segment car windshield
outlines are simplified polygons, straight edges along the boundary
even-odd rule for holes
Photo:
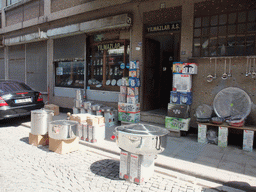
[[[0,85],[0,92],[5,93],[13,92],[26,91],[33,90],[30,87],[23,83],[15,82],[4,82],[4,84],[3,82],[1,87]]]

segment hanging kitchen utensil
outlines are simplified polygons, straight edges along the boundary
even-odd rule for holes
[[[231,70],[231,58],[229,58],[229,70],[228,77],[232,77]]]
[[[251,57],[249,60],[249,69],[248,74],[250,77],[251,73]]]
[[[226,57],[225,59],[224,72],[222,76],[222,79],[225,80],[229,77],[228,76],[226,72]]]
[[[217,62],[217,58],[215,58],[215,74],[213,78],[214,79],[216,79],[217,75],[216,77],[216,72]]]
[[[246,71],[246,75],[245,73],[246,77],[250,76],[248,74],[248,69],[249,61],[247,57],[247,60]]]
[[[255,57],[254,60],[253,67],[252,78],[255,78],[256,77],[255,66]]]
[[[212,82],[213,81],[213,77],[210,73],[207,77],[207,82]],[[213,58],[210,58],[210,68],[211,66],[211,59]]]

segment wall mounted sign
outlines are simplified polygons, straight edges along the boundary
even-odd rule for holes
[[[121,45],[120,43],[107,43],[109,44],[104,44],[98,45],[98,50],[100,51],[112,49],[118,49],[122,46]]]
[[[146,32],[149,33],[159,32],[170,31],[177,31],[181,30],[181,22],[174,22],[172,23],[167,23],[159,25],[155,25],[147,26],[146,28]]]

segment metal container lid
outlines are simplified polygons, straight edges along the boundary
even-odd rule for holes
[[[56,121],[51,121],[50,124],[55,125],[69,125],[74,126],[72,125],[76,125],[79,123],[77,121],[67,120],[54,120]]]
[[[43,108],[43,109],[32,110],[31,113],[36,114],[45,114],[52,113],[55,111],[46,109]]]
[[[122,126],[116,127],[116,131],[120,131],[132,134],[141,135],[147,135],[152,136],[150,135],[157,136],[163,136],[168,134],[169,132],[168,130],[160,127],[151,125],[137,124],[133,124],[126,126]]]

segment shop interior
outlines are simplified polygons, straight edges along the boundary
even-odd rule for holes
[[[179,49],[180,33],[173,33],[163,34],[155,33],[146,36],[145,43],[145,67],[144,71],[145,77],[144,82],[144,94],[143,98],[144,102],[143,107],[145,111],[159,114],[166,115],[168,103],[170,102],[170,92],[172,89],[172,68],[173,62],[179,61]]]

